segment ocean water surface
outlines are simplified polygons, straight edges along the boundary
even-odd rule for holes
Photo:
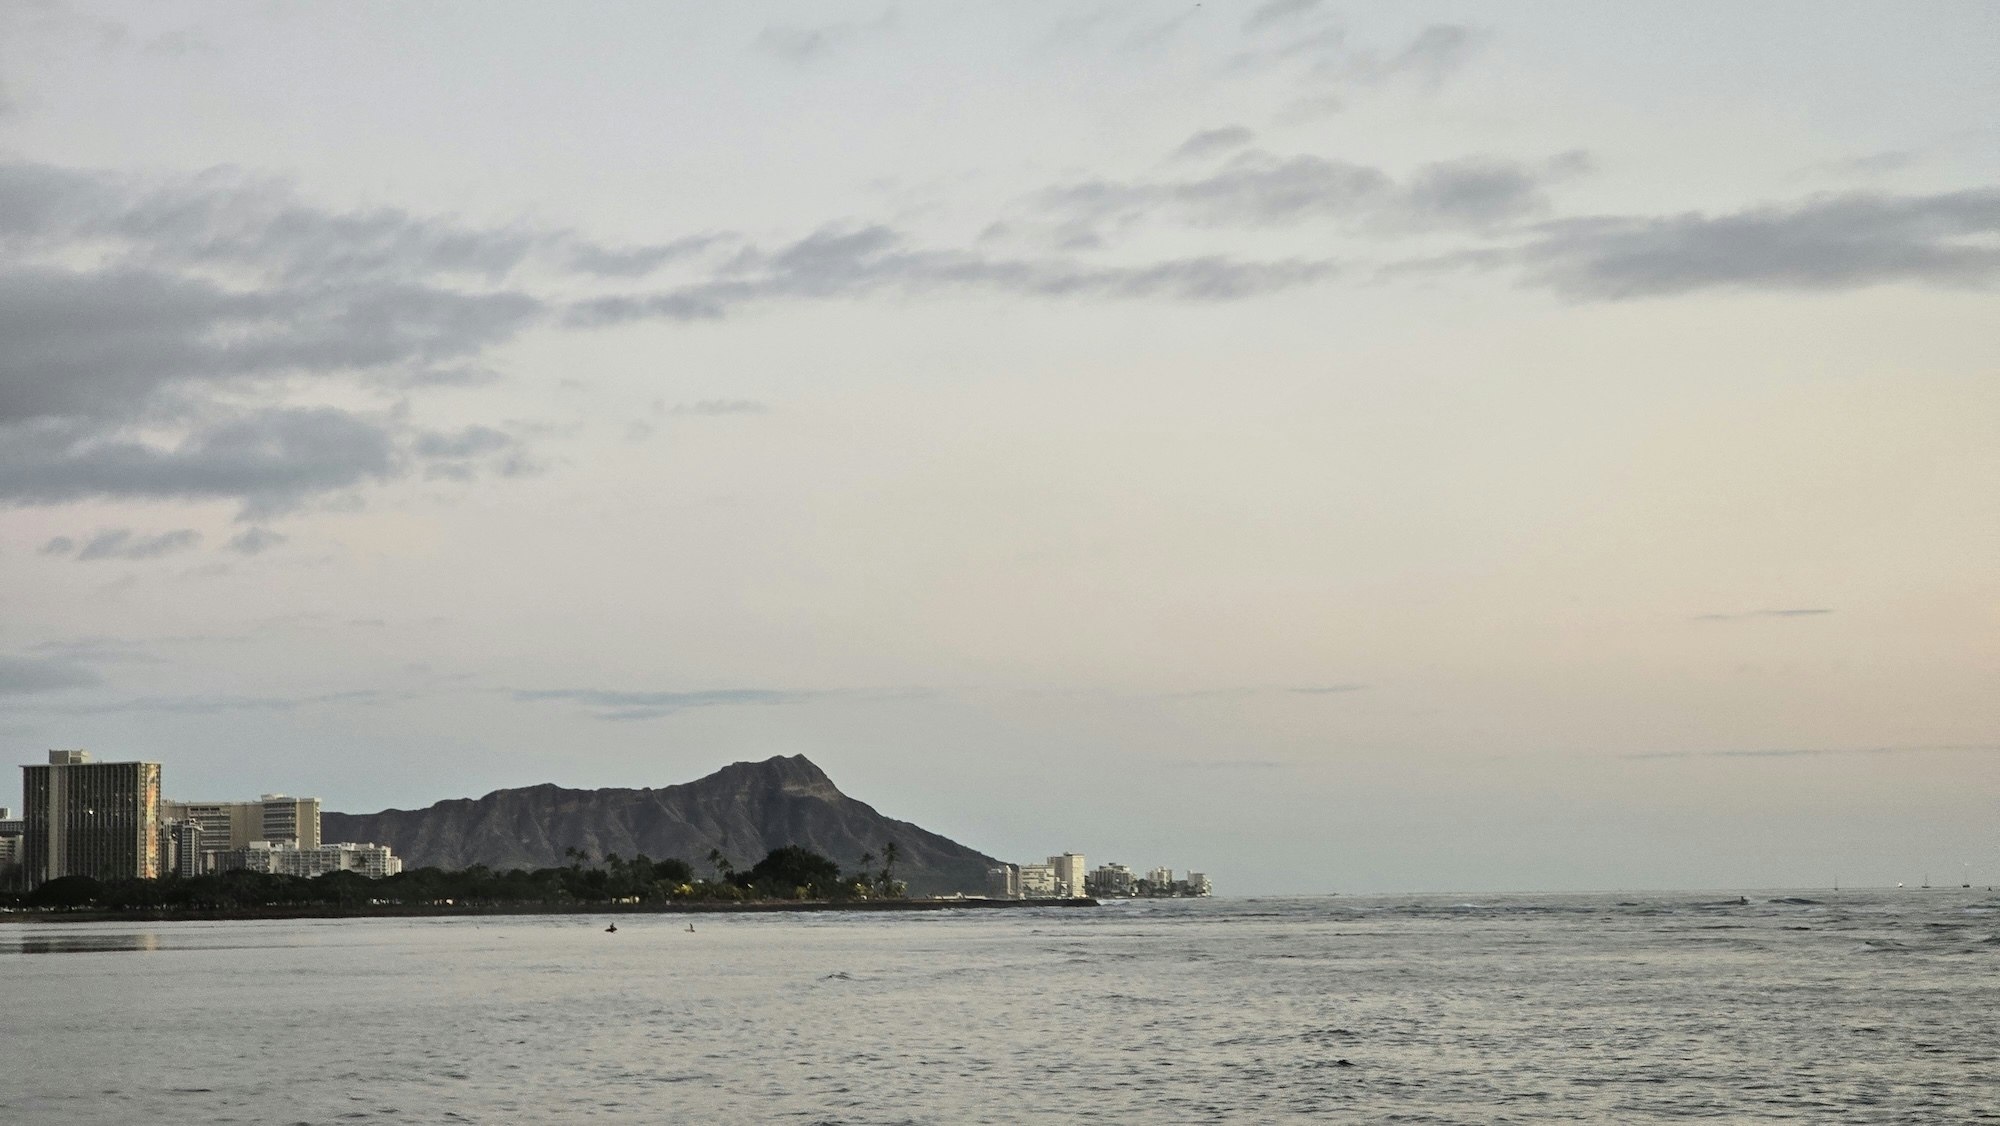
[[[1453,896],[1128,902],[1096,908],[910,914],[702,915],[622,916],[613,935],[602,916],[126,924],[0,923],[0,1123],[857,1123],[1674,1122],[1952,1123],[2000,1121],[2000,896],[1977,888],[1876,892]]]

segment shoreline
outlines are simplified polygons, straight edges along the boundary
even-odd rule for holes
[[[103,910],[44,911],[28,910],[0,914],[0,922],[35,923],[155,922],[386,918],[475,917],[555,915],[601,916],[614,915],[666,915],[834,912],[907,913],[964,909],[999,910],[1044,907],[1100,907],[1100,901],[1086,897],[1067,899],[1010,900],[980,899],[840,900],[792,900],[647,904],[373,904],[348,907],[325,905],[273,906],[258,908]]]

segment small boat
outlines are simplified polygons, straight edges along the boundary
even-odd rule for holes
[[[618,929],[614,923],[605,928],[606,933],[615,933]]]

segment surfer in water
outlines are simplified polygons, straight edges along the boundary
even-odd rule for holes
[[[618,929],[614,922],[605,928],[606,933],[615,933]]]

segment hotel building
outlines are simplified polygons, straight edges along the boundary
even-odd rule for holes
[[[48,764],[23,765],[24,827],[21,850],[24,883],[31,888],[64,876],[81,875],[103,880],[159,877],[161,873],[160,764],[149,762],[96,763],[82,750],[50,750]]]

